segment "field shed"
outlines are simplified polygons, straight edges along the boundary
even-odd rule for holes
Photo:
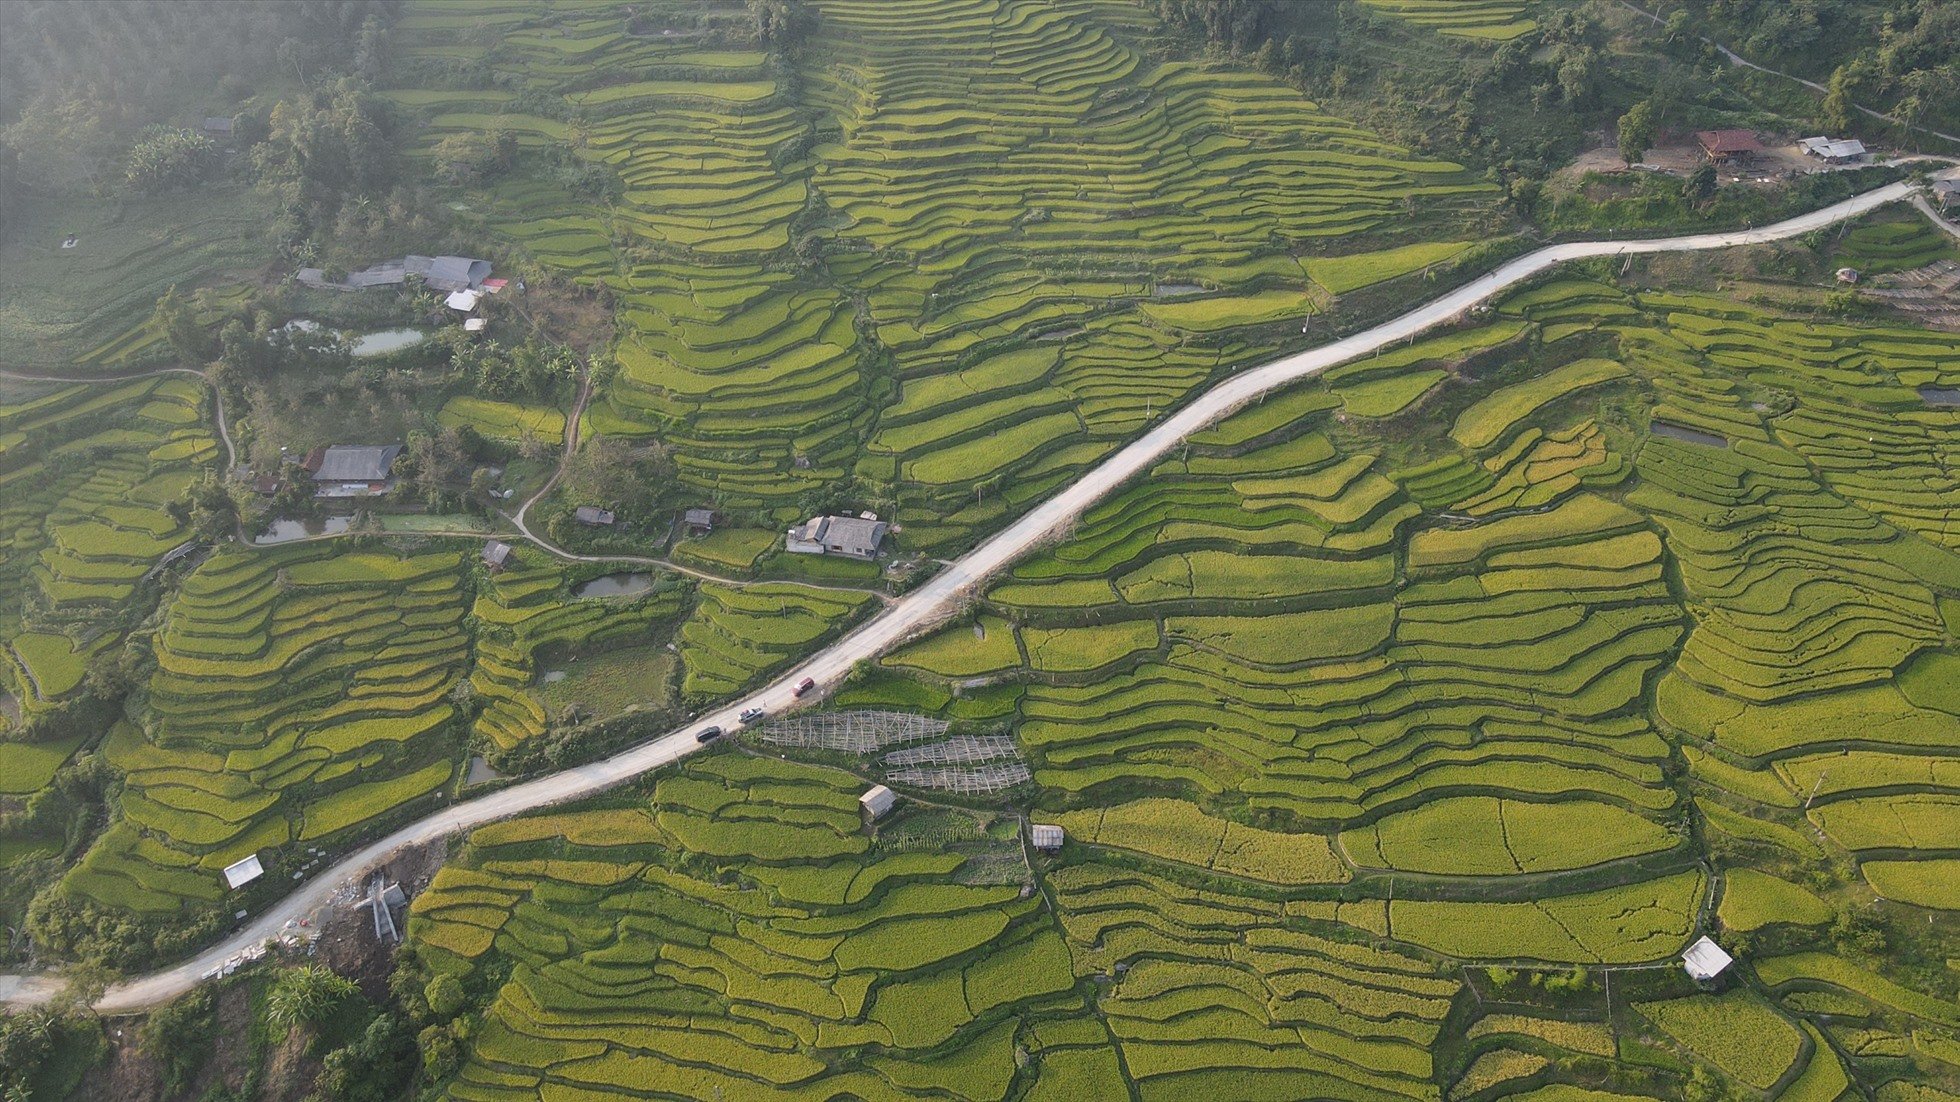
[[[1683,968],[1690,977],[1698,982],[1708,982],[1719,976],[1733,964],[1733,958],[1709,937],[1703,935],[1685,951],[1682,960]]]
[[[1855,139],[1833,139],[1821,136],[1800,139],[1797,144],[1804,154],[1831,164],[1843,164],[1863,159],[1867,152],[1862,142]]]
[[[1949,210],[1960,205],[1960,180],[1938,180],[1932,184],[1933,203],[1942,210]]]
[[[875,785],[860,796],[860,807],[873,822],[886,814],[896,805],[897,797],[893,791],[884,785]]]
[[[1037,850],[1050,853],[1060,851],[1065,841],[1065,832],[1063,826],[1052,824],[1033,824],[1030,829],[1030,844]]]
[[[508,563],[512,554],[512,548],[509,544],[499,541],[494,540],[487,542],[481,553],[482,560],[493,572],[502,570]]]
[[[233,137],[235,129],[235,120],[231,117],[210,116],[202,118],[200,125],[201,132],[206,136],[216,139],[229,139]]]
[[[255,853],[224,868],[223,875],[228,888],[236,889],[259,878],[264,872],[259,856]]]
[[[1752,131],[1737,129],[1726,129],[1696,132],[1696,139],[1708,160],[1718,163],[1729,163],[1749,160],[1765,149]]]
[[[574,519],[579,523],[590,526],[609,526],[615,524],[616,516],[612,511],[606,510],[593,506],[580,506],[575,510]]]
[[[784,545],[788,552],[806,554],[835,554],[868,561],[877,557],[890,525],[876,519],[874,515],[867,514],[861,517],[822,516],[788,529]]]
[[[480,292],[472,290],[465,289],[451,292],[445,300],[445,305],[451,309],[466,313],[474,311],[480,299]]]
[[[705,535],[713,531],[716,514],[714,510],[706,508],[692,508],[685,511],[682,521],[692,535]]]

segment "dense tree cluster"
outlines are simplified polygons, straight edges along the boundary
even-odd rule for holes
[[[325,69],[378,72],[382,30],[397,4],[390,0],[97,0],[83,5],[57,0],[17,0],[0,6],[0,144],[9,149],[16,183],[42,190],[64,190],[110,183],[148,125],[182,126],[203,116],[221,114],[264,86]]]
[[[1960,125],[1960,7],[1949,0],[1905,0],[1880,6],[1857,0],[1679,0],[1672,7],[1682,27],[1728,45],[1753,59],[1829,84],[1824,117],[1831,130],[1849,130],[1867,121],[1855,117],[1849,106],[1855,101],[1879,107],[1913,124],[1951,130]]]

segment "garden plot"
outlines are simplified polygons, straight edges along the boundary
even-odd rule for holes
[[[904,819],[871,840],[860,827],[855,778],[806,766],[726,754],[696,760],[655,784],[650,805],[611,801],[608,808],[541,815],[485,827],[414,903],[408,931],[418,957],[439,970],[505,975],[451,1091],[479,1102],[632,1089],[691,1097],[794,1098],[828,1097],[1001,1099],[1017,1079],[1047,1076],[1039,1063],[1017,1072],[1014,1038],[1024,1029],[1079,1018],[1083,1011],[1067,949],[1040,899],[1023,900],[1017,886],[962,882],[961,868],[1002,847],[961,812],[969,828],[907,831]]]
[[[456,758],[456,715],[448,696],[468,660],[468,636],[461,630],[470,599],[459,553],[435,552],[404,558],[382,553],[305,548],[278,552],[230,550],[214,555],[188,577],[168,607],[149,690],[150,727],[121,727],[104,752],[125,777],[123,816],[64,880],[62,890],[118,909],[167,913],[218,895],[220,868],[250,854],[330,838],[446,787]]]

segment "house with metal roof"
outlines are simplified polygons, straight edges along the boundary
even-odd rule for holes
[[[875,785],[860,796],[860,808],[873,822],[887,813],[895,806],[897,795],[885,785]]]
[[[878,555],[891,526],[870,513],[859,517],[819,516],[786,531],[785,547],[790,553],[809,554],[832,554],[869,561]]]
[[[1682,960],[1683,969],[1691,978],[1700,983],[1712,982],[1733,964],[1733,957],[1708,937],[1703,935],[1685,951]]]
[[[401,444],[384,445],[339,445],[313,450],[302,465],[315,483],[315,495],[321,497],[348,497],[383,493],[393,487],[392,465],[405,449]]]
[[[1821,136],[1800,139],[1797,144],[1804,154],[1831,164],[1849,163],[1863,159],[1868,151],[1861,142],[1855,139],[1833,139]]]

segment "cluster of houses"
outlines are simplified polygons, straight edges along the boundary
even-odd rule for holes
[[[1754,131],[1743,129],[1719,129],[1696,132],[1695,139],[1707,160],[1716,165],[1747,169],[1767,148]],[[1869,155],[1866,147],[1857,139],[1836,139],[1823,136],[1801,138],[1795,145],[1803,155],[1829,165],[1837,166],[1863,163]]]
[[[375,287],[402,285],[413,275],[431,289],[447,293],[445,306],[466,315],[473,315],[484,297],[501,293],[509,286],[509,280],[490,276],[493,270],[489,261],[473,257],[409,255],[352,272],[339,279],[330,278],[324,268],[302,267],[294,275],[295,280],[305,286],[319,290],[359,291]],[[464,328],[469,331],[482,331],[487,325],[487,319],[476,316],[466,317]]]

